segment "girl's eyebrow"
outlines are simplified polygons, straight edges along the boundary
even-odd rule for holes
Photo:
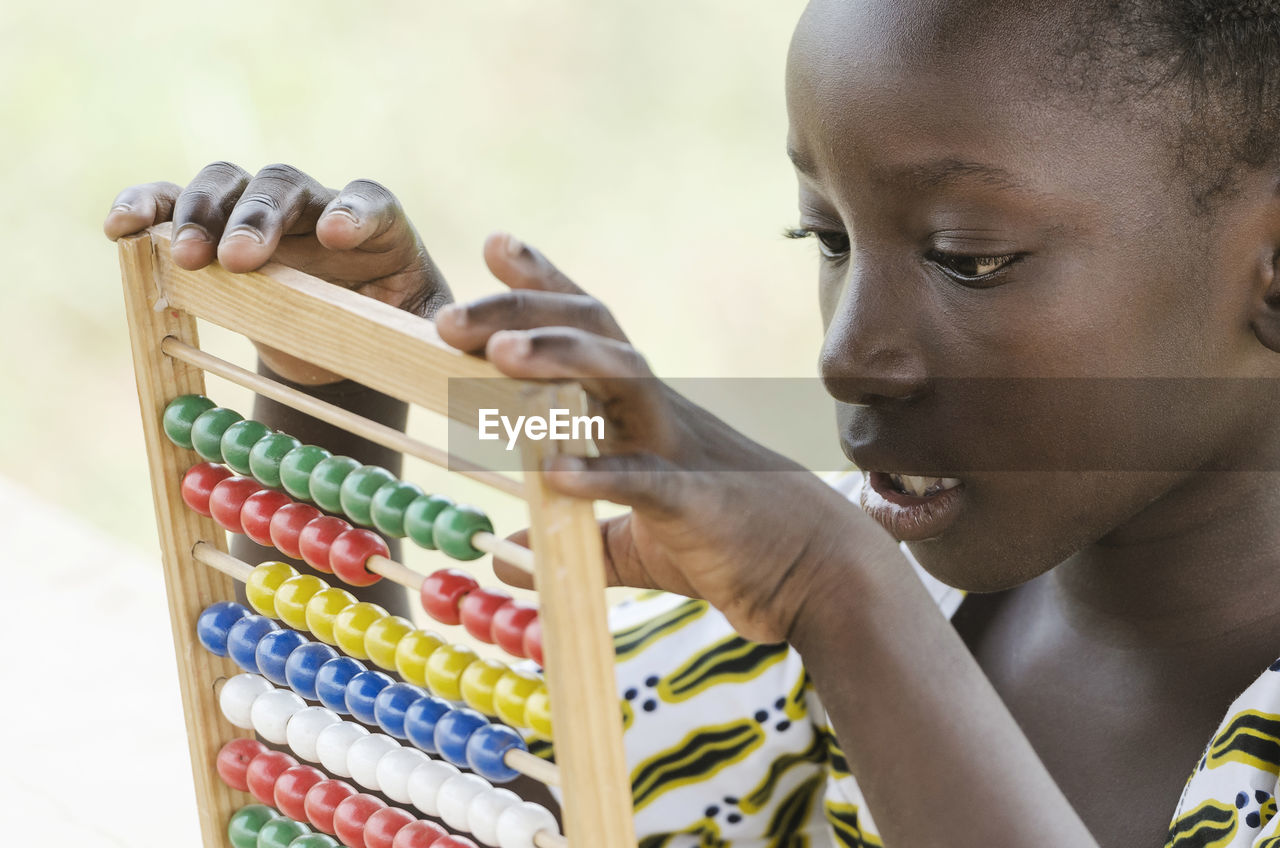
[[[909,183],[917,188],[928,189],[945,188],[957,182],[976,181],[988,187],[1003,191],[1028,191],[1029,187],[1006,169],[986,163],[950,157],[927,162],[903,165],[884,170],[877,174],[877,180],[889,183]],[[797,148],[789,146],[787,150],[788,157],[798,172],[811,178],[817,178],[817,163],[809,154]]]

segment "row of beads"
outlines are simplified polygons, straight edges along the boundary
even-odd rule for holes
[[[288,744],[294,754],[310,762],[318,762],[333,774],[350,778],[363,787],[382,793],[396,803],[411,803],[428,816],[439,817],[451,828],[469,831],[485,844],[511,848],[499,841],[498,823],[507,809],[522,804],[520,797],[507,790],[499,789],[478,774],[464,774],[453,764],[432,759],[419,751],[404,747],[386,735],[372,734],[360,724],[342,720],[323,707],[309,707],[293,693],[276,689],[261,677],[239,674],[225,684],[219,698],[227,719],[242,727],[246,702],[252,728],[270,743]],[[525,833],[531,846],[533,835],[541,829],[557,833],[554,817],[542,807],[530,804],[542,817],[542,822]],[[277,757],[280,773],[297,764]],[[532,811],[512,815],[527,820]],[[234,686],[237,691],[228,699],[225,692]]]
[[[378,727],[395,738],[406,739],[426,752],[438,754],[456,765],[465,766],[496,782],[507,782],[518,775],[503,762],[508,749],[528,750],[523,737],[510,727],[491,722],[485,715],[473,709],[460,708],[411,684],[398,682],[382,672],[369,670],[350,658],[336,656],[336,652],[305,639],[295,631],[267,628],[262,624],[275,625],[266,618],[245,613],[227,629],[224,623],[238,612],[232,604],[222,603],[209,607],[200,618],[200,638],[213,653],[225,646],[225,650],[251,677],[260,674],[274,685],[288,685],[299,699],[318,700],[329,715],[348,714],[364,724]],[[233,710],[247,723],[251,718],[246,711],[258,691],[239,685],[224,689],[225,699],[250,698],[248,702],[224,701],[224,711]]]
[[[248,420],[235,411],[215,406],[212,400],[198,395],[183,395],[171,401],[164,412],[163,427],[170,440],[212,462],[223,462],[239,475],[248,476],[273,489],[281,488],[298,499],[309,500],[331,513],[345,513],[352,522],[397,538],[407,536],[425,549],[438,549],[455,559],[470,560],[484,555],[469,541],[478,532],[493,533],[492,523],[482,511],[470,506],[456,504],[447,497],[426,494],[418,486],[400,480],[380,466],[366,466],[349,457],[335,456],[323,448],[304,444],[286,433],[274,432],[260,422]]]
[[[550,710],[545,685],[534,675],[510,669],[498,660],[482,659],[468,647],[446,643],[436,634],[415,628],[404,618],[390,615],[382,606],[357,600],[347,590],[331,587],[315,575],[300,575],[287,563],[269,562],[256,566],[244,585],[252,607],[267,618],[278,618],[294,629],[310,631],[321,642],[339,647],[353,658],[368,659],[383,669],[396,671],[408,682],[429,688],[433,694],[451,701],[462,701],[486,714],[496,715],[507,723],[532,729],[539,735],[550,737]],[[535,623],[523,631],[535,657],[541,659],[540,628]]]
[[[405,811],[384,804],[372,796],[358,794],[347,784],[342,784],[352,792],[337,804],[342,816],[339,820],[335,809],[331,814],[339,824],[341,843],[328,834],[315,832],[298,817],[284,815],[265,805],[257,804],[244,807],[233,814],[228,824],[228,837],[233,848],[337,848],[341,844],[356,848],[477,848],[476,843],[465,837],[449,835],[444,829],[433,823],[417,819]],[[333,784],[337,781],[324,781]]]
[[[286,494],[262,488],[250,478],[232,476],[225,467],[204,462],[189,469],[182,480],[181,495],[189,507],[213,518],[232,532],[244,533],[259,544],[273,546],[289,557],[300,558],[319,571],[334,574],[348,584],[362,586],[381,579],[365,566],[370,556],[388,556],[386,543],[372,531],[357,529],[336,516],[325,516],[313,507],[292,501]],[[496,644],[514,656],[542,661],[540,624],[536,607],[499,590],[481,588],[473,577],[455,569],[440,569],[425,578],[419,593],[422,606],[434,619],[450,625],[462,625],[474,638],[489,644]]]

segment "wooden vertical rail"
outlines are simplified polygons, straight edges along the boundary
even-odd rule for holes
[[[622,720],[615,680],[613,643],[607,626],[602,542],[592,503],[558,494],[545,487],[540,472],[544,459],[559,452],[585,456],[586,442],[545,440],[523,442],[523,455],[543,636],[545,673],[556,731],[554,741],[564,799],[564,832],[571,846],[598,848],[634,848],[636,842],[633,819],[631,785],[624,754]],[[582,388],[572,384],[539,388],[533,393],[526,414],[546,415],[551,408],[567,409],[572,417],[589,413]]]
[[[180,481],[192,455],[169,442],[162,432],[162,414],[167,402],[177,395],[204,392],[204,377],[199,370],[161,354],[161,342],[168,335],[194,346],[198,344],[195,318],[168,306],[161,297],[151,236],[143,235],[119,240],[118,245],[138,392],[157,516],[164,576],[199,810],[199,820],[204,848],[227,846],[226,825],[234,810],[253,799],[224,785],[216,773],[216,756],[220,745],[238,733],[221,715],[214,692],[215,681],[237,673],[234,665],[205,651],[196,639],[196,620],[203,608],[212,603],[234,597],[233,581],[218,571],[195,564],[190,553],[200,539],[226,549],[225,533],[212,521],[185,507],[180,494]]]

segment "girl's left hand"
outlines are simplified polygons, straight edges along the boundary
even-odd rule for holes
[[[436,321],[442,339],[462,350],[482,353],[502,372],[518,379],[579,381],[606,419],[606,438],[597,443],[602,456],[590,458],[557,457],[547,474],[548,485],[568,495],[612,501],[632,507],[631,513],[601,522],[607,569],[614,584],[659,589],[705,599],[722,611],[740,634],[755,641],[776,642],[788,639],[807,601],[847,579],[848,550],[866,551],[857,561],[906,563],[890,534],[808,470],[754,442],[657,381],[607,309],[561,273],[538,252],[507,236],[497,235],[485,242],[486,265],[512,291],[441,309]]]

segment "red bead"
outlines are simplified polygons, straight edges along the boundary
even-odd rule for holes
[[[323,515],[305,524],[298,537],[298,548],[303,560],[317,570],[326,573],[331,573],[329,562],[330,558],[330,548],[334,540],[342,533],[353,527],[345,520],[332,516]]]
[[[524,647],[525,631],[538,616],[537,607],[530,603],[514,599],[511,603],[502,605],[493,614],[491,628],[492,641],[508,653],[517,657],[527,657]]]
[[[480,641],[492,644],[494,640],[492,634],[493,618],[500,608],[512,602],[512,597],[507,593],[500,590],[481,588],[476,588],[463,596],[458,605],[459,617],[467,632]]]
[[[243,533],[244,529],[241,523],[240,514],[244,504],[249,497],[263,488],[257,481],[249,477],[231,476],[216,485],[210,495],[209,502],[210,514],[220,525],[234,533]]]
[[[340,840],[350,848],[366,848],[364,829],[369,818],[379,810],[388,806],[385,802],[369,794],[361,793],[349,797],[338,804],[333,815],[333,825],[335,833]]]
[[[369,557],[376,555],[389,558],[390,552],[387,544],[378,534],[366,529],[349,529],[334,539],[330,547],[329,565],[333,574],[348,584],[355,586],[368,586],[380,580],[381,576],[370,571],[364,566]]]
[[[259,545],[270,546],[272,542],[269,530],[271,520],[275,512],[284,506],[293,503],[292,499],[285,493],[269,489],[263,489],[256,492],[246,499],[241,509],[240,520],[245,534]]]
[[[366,848],[392,848],[395,836],[402,829],[417,820],[415,816],[403,809],[392,807],[386,807],[373,813],[368,819],[364,828],[364,839]]]
[[[260,803],[271,805],[274,800],[274,786],[279,776],[292,767],[298,765],[298,761],[290,755],[276,751],[268,751],[257,756],[250,762],[246,771],[246,783],[249,791]]]
[[[390,848],[427,848],[448,835],[447,831],[438,824],[423,820],[418,820],[404,827],[397,832]]]
[[[211,515],[209,508],[210,495],[217,484],[233,475],[232,471],[224,466],[206,462],[191,467],[184,475],[181,484],[181,496],[185,504],[195,511],[207,517]]]
[[[325,774],[312,766],[298,765],[285,770],[276,780],[273,793],[273,806],[282,813],[292,819],[305,822],[307,818],[305,807],[305,799],[310,789],[318,783],[327,779]]]
[[[434,842],[432,848],[480,848],[475,842],[468,838],[458,835],[448,835]]]
[[[535,662],[540,666],[544,664],[542,640],[542,627],[540,618],[536,618],[525,628],[523,641],[524,655]]]
[[[292,502],[275,511],[271,518],[269,527],[270,543],[286,556],[295,559],[301,559],[301,553],[298,546],[300,534],[305,525],[323,515],[320,510],[308,504]]]
[[[314,827],[323,832],[331,835],[335,833],[333,826],[334,813],[338,805],[347,798],[357,794],[355,787],[344,781],[329,779],[315,784],[307,793],[304,799],[304,809],[307,821]]]
[[[216,759],[216,769],[221,779],[229,786],[240,791],[247,791],[246,774],[250,762],[257,756],[268,751],[267,747],[257,740],[246,738],[239,738],[226,743],[220,750]]]
[[[456,625],[460,623],[459,603],[463,596],[479,587],[478,582],[467,573],[454,569],[440,569],[427,576],[421,588],[421,602],[424,609],[432,618],[446,624]]]

